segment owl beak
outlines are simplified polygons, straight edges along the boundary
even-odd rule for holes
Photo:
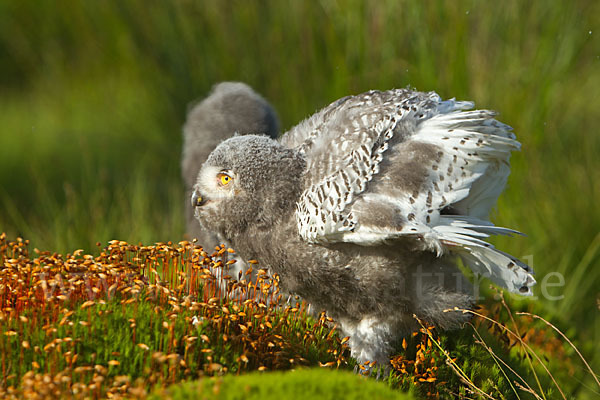
[[[193,207],[198,207],[203,205],[206,203],[206,199],[201,196],[200,192],[196,189],[193,193],[191,199],[192,208]]]

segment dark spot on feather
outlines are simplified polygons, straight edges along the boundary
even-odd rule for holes
[[[432,168],[434,171],[438,169],[438,166],[434,164],[432,167]]]
[[[341,197],[341,193],[337,184],[334,184],[333,186],[335,190],[338,197],[339,198]]]
[[[427,215],[426,220],[427,223],[430,223],[431,221],[431,219],[429,215]]]
[[[321,201],[321,204],[324,200],[324,194],[322,190],[322,186],[321,189],[320,187],[317,193],[317,196],[320,203]]]
[[[510,262],[507,266],[507,268],[511,269],[514,268],[515,264],[512,262]]]
[[[409,200],[411,204],[414,204],[415,203],[415,199],[412,197],[410,197]]]
[[[344,170],[342,170],[341,173],[346,189],[350,187],[349,182],[349,178],[347,174],[346,174]]]
[[[415,219],[415,215],[414,213],[410,213],[407,215],[407,219],[410,221],[414,221]]]

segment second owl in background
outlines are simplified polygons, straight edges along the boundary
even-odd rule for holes
[[[254,133],[266,134],[273,138],[277,137],[279,130],[279,124],[276,112],[272,106],[249,86],[240,82],[222,82],[213,86],[211,93],[204,99],[192,107],[188,114],[183,130],[183,146],[181,166],[183,180],[185,185],[186,195],[185,199],[186,231],[189,240],[197,239],[197,243],[207,249],[212,249],[223,241],[214,232],[210,232],[202,228],[194,216],[194,210],[189,201],[198,172],[208,156],[220,142],[235,135],[244,135]]]

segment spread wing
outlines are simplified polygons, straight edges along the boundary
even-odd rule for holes
[[[298,201],[296,215],[300,235],[310,243],[350,242],[361,245],[373,245],[411,239],[417,247],[438,253],[458,253],[472,269],[514,292],[531,295],[531,286],[535,283],[531,268],[515,258],[496,249],[484,239],[493,234],[513,234],[517,231],[495,226],[488,221],[488,215],[505,185],[509,172],[510,152],[520,148],[510,127],[495,120],[493,112],[485,110],[465,111],[473,107],[472,102],[442,101],[437,94],[415,92],[408,90],[393,90],[385,92],[373,91],[339,100],[299,125],[282,138],[283,145],[299,148],[305,155],[307,162],[306,189]]]

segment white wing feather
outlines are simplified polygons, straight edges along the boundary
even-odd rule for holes
[[[535,282],[530,268],[515,258],[496,249],[484,239],[494,234],[515,234],[514,230],[494,226],[487,218],[506,182],[509,172],[510,152],[521,148],[510,128],[494,119],[495,113],[487,110],[464,111],[473,107],[473,103],[452,100],[442,101],[437,94],[413,92],[407,89],[383,92],[369,92],[359,96],[341,99],[298,126],[282,138],[282,144],[302,149],[308,161],[307,187],[297,204],[296,216],[300,235],[308,242],[317,243],[349,242],[361,245],[375,245],[412,237],[426,249],[442,254],[453,253],[460,255],[470,268],[514,292],[531,295],[531,287]]]

